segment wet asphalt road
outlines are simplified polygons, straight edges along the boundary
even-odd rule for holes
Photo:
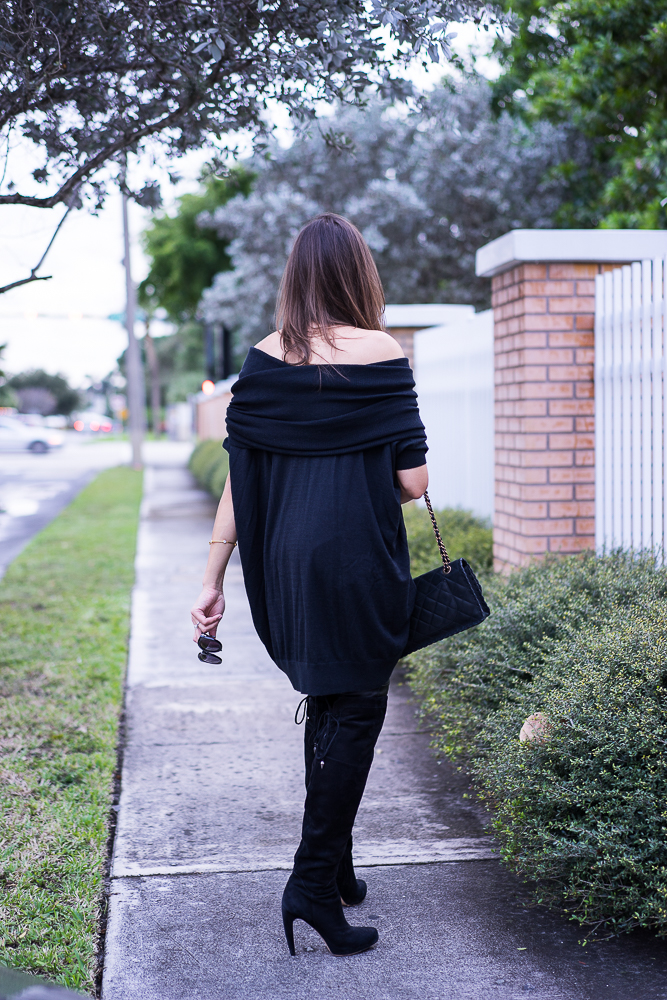
[[[0,577],[4,574],[9,564],[21,551],[32,537],[46,526],[78,493],[102,469],[127,462],[130,456],[129,447],[125,442],[79,440],[69,437],[63,447],[43,455],[26,452],[0,452]]]
[[[81,437],[72,432],[66,436],[65,445],[44,455],[38,455],[27,452],[0,452],[0,579],[4,574],[8,565],[22,550],[31,538],[45,527],[80,491],[99,471],[130,462],[130,447],[127,442]],[[144,448],[146,461],[159,461],[162,455],[185,463],[191,447],[189,443],[161,441],[145,443]]]

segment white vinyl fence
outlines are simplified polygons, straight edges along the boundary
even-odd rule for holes
[[[596,544],[599,550],[621,547],[635,550],[648,548],[658,550],[664,560],[666,518],[664,481],[666,436],[665,419],[665,259],[657,258],[619,268],[596,277],[595,366]]]
[[[489,311],[453,318],[450,322],[415,333],[414,340],[415,376],[421,414],[428,438],[429,494],[435,507],[449,506],[470,509],[480,516],[491,518],[493,514],[494,484],[494,374],[493,313]]]

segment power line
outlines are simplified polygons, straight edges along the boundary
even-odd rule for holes
[[[50,313],[24,310],[20,312],[8,313],[0,313],[0,319],[12,319],[33,320],[40,319],[77,321],[82,320],[96,320],[111,321],[125,325],[125,312],[119,312],[106,315],[85,313],[78,311],[72,311],[68,313]],[[145,312],[138,307],[135,314],[136,321],[145,321]],[[153,317],[153,322],[159,324],[164,323],[168,325],[168,321]]]
[[[124,318],[123,314],[117,313],[106,315],[85,313],[78,311],[74,311],[67,313],[49,313],[39,312],[23,311],[14,313],[0,313],[0,319],[16,319],[33,320],[37,319],[68,320],[72,321],[84,319],[105,320],[109,320],[123,323]]]

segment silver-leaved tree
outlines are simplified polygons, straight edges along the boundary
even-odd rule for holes
[[[104,0],[43,0],[8,0],[0,6],[0,136],[5,147],[4,165],[0,164],[0,205],[18,204],[49,208],[62,204],[68,210],[90,197],[101,203],[110,175],[115,181],[128,152],[139,153],[149,140],[158,141],[169,156],[177,156],[208,141],[245,130],[259,136],[267,131],[267,105],[274,101],[302,119],[314,116],[319,101],[359,102],[372,88],[387,96],[405,95],[408,86],[401,76],[401,67],[416,56],[436,61],[449,55],[448,31],[451,21],[494,21],[494,8],[478,0],[223,0],[121,0],[115,4]],[[18,135],[36,147],[40,160],[26,185],[16,186],[11,159],[14,137]],[[157,200],[157,186],[149,184],[137,195],[146,205]],[[38,265],[22,282],[37,280]],[[117,165],[116,173],[105,170],[110,164]]]
[[[447,81],[424,98],[418,111],[402,114],[389,102],[374,101],[367,110],[341,109],[328,123],[328,127],[349,137],[350,150],[332,149],[321,122],[285,150],[274,144],[268,159],[257,157],[246,165],[257,174],[250,197],[239,196],[199,220],[204,227],[215,223],[218,235],[231,243],[228,250],[234,269],[217,275],[212,287],[204,292],[201,309],[207,321],[221,321],[237,331],[239,346],[247,347],[271,331],[279,279],[296,233],[307,219],[323,211],[338,211],[358,225],[372,248],[389,302],[454,302],[487,305],[489,282],[475,278],[474,252],[486,242],[515,227],[549,227],[567,192],[562,173],[552,177],[552,167],[564,160],[586,160],[591,152],[587,144],[567,127],[538,122],[530,126],[505,114],[495,118],[491,108],[489,83],[478,78],[466,78],[456,86]]]

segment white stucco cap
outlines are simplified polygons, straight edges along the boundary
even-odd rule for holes
[[[576,262],[623,263],[667,255],[667,230],[645,230],[611,229],[597,230],[567,229],[517,229],[506,234],[480,248],[476,255],[476,275],[483,277],[491,277],[521,263],[528,262]]]
[[[474,307],[470,305],[463,305],[427,303],[425,304],[388,304],[385,308],[385,323],[388,328],[415,327],[429,327],[449,323],[466,315],[474,313]]]

